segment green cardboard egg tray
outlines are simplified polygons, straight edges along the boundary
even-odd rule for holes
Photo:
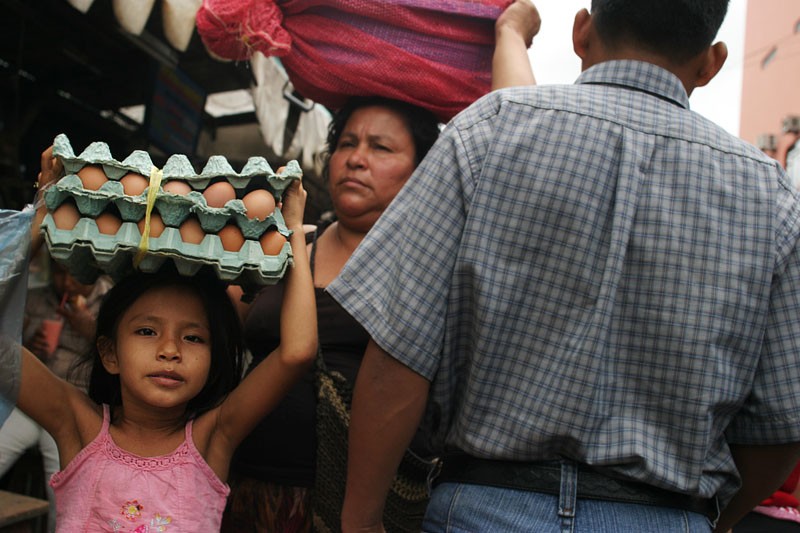
[[[150,237],[147,252],[136,269],[146,272],[156,272],[167,259],[173,261],[177,269],[182,275],[191,276],[204,266],[210,266],[220,279],[229,283],[246,287],[256,287],[275,283],[281,279],[291,261],[291,250],[288,240],[276,256],[264,255],[258,240],[247,239],[239,252],[225,251],[219,237],[214,234],[206,234],[202,242],[197,244],[183,242],[178,229],[167,227],[159,237]],[[42,223],[42,230],[51,255],[57,261],[66,266],[70,273],[83,283],[93,283],[102,272],[108,274],[116,281],[135,270],[134,259],[139,249],[141,234],[135,222],[124,222],[114,236],[100,233],[93,218],[81,217],[73,229],[67,230],[57,228],[49,212]]]
[[[191,214],[195,214],[206,233],[215,233],[233,219],[247,239],[256,239],[272,226],[276,226],[285,233],[286,227],[277,207],[274,215],[262,220],[247,217],[244,204],[240,198],[228,201],[223,207],[209,207],[202,192],[209,184],[222,180],[228,181],[239,196],[255,187],[266,189],[272,193],[277,204],[281,200],[283,192],[294,180],[302,178],[302,171],[297,161],[290,161],[280,174],[276,174],[264,158],[251,156],[240,173],[236,173],[223,156],[211,156],[200,174],[196,174],[188,158],[182,154],[174,154],[168,159],[162,171],[162,183],[172,180],[184,181],[194,189],[186,195],[174,194],[160,189],[157,193],[153,210],[158,212],[166,226],[177,227]],[[94,142],[76,157],[67,137],[62,133],[55,138],[53,152],[63,163],[66,175],[44,193],[48,210],[53,211],[68,198],[73,198],[81,215],[96,217],[112,203],[116,206],[123,221],[137,222],[144,216],[148,199],[149,187],[136,197],[124,194],[122,185],[118,180],[130,171],[149,177],[153,166],[149,154],[140,150],[135,151],[121,163],[111,156],[108,144],[101,142]],[[96,190],[85,190],[77,173],[85,165],[101,165],[109,181]]]
[[[225,178],[236,190],[243,190],[254,180],[266,178],[267,185],[279,201],[284,190],[296,179],[302,177],[302,171],[297,161],[289,161],[282,172],[276,174],[264,157],[251,157],[240,172],[234,171],[225,157],[217,155],[210,157],[201,172],[197,174],[188,157],[182,154],[173,154],[167,160],[163,168],[163,181],[176,180],[184,181],[197,191],[202,191],[214,180]],[[136,172],[149,177],[153,164],[148,152],[136,150],[121,162],[113,157],[107,144],[103,142],[92,142],[80,155],[76,156],[67,136],[60,133],[54,140],[53,155],[63,162],[66,174],[73,174],[88,164],[101,165],[109,180],[118,180],[128,172]]]
[[[162,183],[172,179],[183,180],[194,189],[184,196],[160,190],[156,194],[152,210],[159,213],[166,227],[160,237],[150,237],[147,251],[136,268],[146,272],[155,272],[167,260],[173,261],[181,275],[192,275],[204,266],[211,266],[223,281],[251,288],[274,283],[281,279],[291,261],[291,249],[287,241],[276,256],[263,254],[258,238],[273,228],[286,237],[291,234],[278,208],[264,220],[247,218],[243,202],[237,198],[218,208],[208,206],[201,192],[209,185],[223,179],[232,184],[239,197],[245,189],[262,188],[270,191],[278,203],[283,192],[302,172],[296,161],[289,162],[281,173],[276,174],[264,158],[252,157],[238,174],[223,156],[212,156],[198,175],[186,156],[176,153],[168,159],[162,171]],[[148,177],[154,167],[148,153],[138,150],[121,162],[114,160],[106,143],[94,142],[76,157],[66,135],[60,134],[54,141],[53,153],[64,165],[65,175],[44,193],[45,204],[51,213],[65,202],[73,200],[81,216],[74,228],[68,230],[57,228],[50,213],[43,219],[42,230],[53,258],[64,265],[83,283],[92,283],[101,272],[117,280],[135,269],[133,263],[141,242],[141,234],[137,224],[146,215],[149,187],[137,196],[125,195],[119,179],[130,171]],[[225,251],[216,232],[232,221],[241,229],[246,241],[238,252]],[[109,180],[97,190],[86,190],[76,172],[88,164],[101,166]],[[182,242],[178,227],[190,215],[195,215],[206,234],[200,244]],[[113,205],[123,221],[116,235],[101,234],[94,219]]]

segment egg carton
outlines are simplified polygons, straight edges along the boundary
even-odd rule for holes
[[[280,173],[275,172],[264,157],[250,157],[240,172],[236,172],[224,156],[218,155],[210,156],[199,175],[195,170],[188,157],[182,154],[173,154],[167,160],[162,171],[162,183],[174,180],[184,181],[195,191],[201,192],[212,183],[221,179],[230,183],[239,194],[243,194],[245,190],[254,185],[268,188],[279,202],[285,189],[294,181],[303,175],[298,161],[289,161]],[[117,181],[131,171],[149,177],[154,166],[148,152],[137,149],[122,161],[115,159],[106,143],[100,141],[92,143],[76,156],[67,136],[59,133],[53,141],[53,155],[63,163],[66,174],[75,174],[86,165],[100,165],[110,181]]]
[[[263,219],[251,218],[247,216],[244,203],[238,199],[228,201],[223,207],[217,208],[208,206],[205,197],[197,191],[192,191],[185,195],[180,195],[158,190],[152,210],[160,215],[166,227],[179,227],[190,215],[196,215],[205,233],[215,233],[229,223],[236,223],[246,238],[257,239],[270,227],[275,226],[285,230],[286,226],[280,208],[276,207],[272,214]],[[44,197],[47,208],[52,212],[69,199],[73,199],[80,214],[85,217],[95,218],[113,204],[119,213],[123,222],[137,222],[144,218],[147,206],[149,187],[137,196],[124,195],[121,182],[110,180],[96,190],[85,189],[78,175],[68,174],[46,190]]]
[[[94,219],[87,217],[80,218],[74,228],[67,230],[57,228],[51,214],[47,213],[42,223],[41,229],[52,257],[67,268],[70,273],[83,283],[93,283],[101,273],[106,273],[116,281],[137,269],[146,272],[155,272],[167,261],[172,261],[182,275],[192,276],[203,266],[210,266],[220,279],[231,284],[243,286],[248,293],[260,286],[274,284],[283,277],[287,268],[293,261],[288,239],[277,255],[265,255],[258,240],[247,239],[239,252],[231,252],[224,249],[218,235],[208,233],[199,244],[182,242],[178,228],[167,227],[159,237],[150,237],[148,249],[138,266],[134,267],[134,260],[138,252],[141,235],[136,223],[124,221],[115,235],[101,234]],[[276,228],[283,235],[288,237],[292,231]]]

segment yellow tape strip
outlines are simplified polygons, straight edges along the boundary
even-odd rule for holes
[[[145,216],[145,222],[138,250],[133,263],[136,269],[139,265],[144,258],[149,248],[150,224],[151,213],[153,208],[163,175],[162,170],[155,167],[151,169]]]

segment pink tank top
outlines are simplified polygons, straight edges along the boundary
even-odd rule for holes
[[[175,532],[194,533],[219,531],[229,487],[219,479],[197,450],[192,439],[192,421],[186,424],[184,441],[172,454],[156,457],[139,457],[119,448],[113,441],[109,432],[110,417],[108,405],[104,405],[103,425],[97,437],[74,457],[66,468],[51,477],[50,486],[55,490],[57,513],[57,532],[131,532],[136,533]]]

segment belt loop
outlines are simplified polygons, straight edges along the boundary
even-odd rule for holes
[[[721,513],[721,509],[719,503],[719,498],[715,495],[711,500],[712,504],[711,506],[710,513],[714,515],[714,517],[708,516],[708,519],[712,529],[716,528]]]
[[[429,470],[426,481],[426,486],[427,494],[430,498],[433,488],[436,484],[436,480],[441,472],[443,460],[440,458],[436,458],[432,460],[432,464]]]
[[[577,464],[573,461],[565,460],[561,462],[561,476],[559,496],[559,507],[558,512],[560,517],[562,517],[562,531],[570,531],[572,522],[575,516],[575,512],[577,496],[578,472]]]

